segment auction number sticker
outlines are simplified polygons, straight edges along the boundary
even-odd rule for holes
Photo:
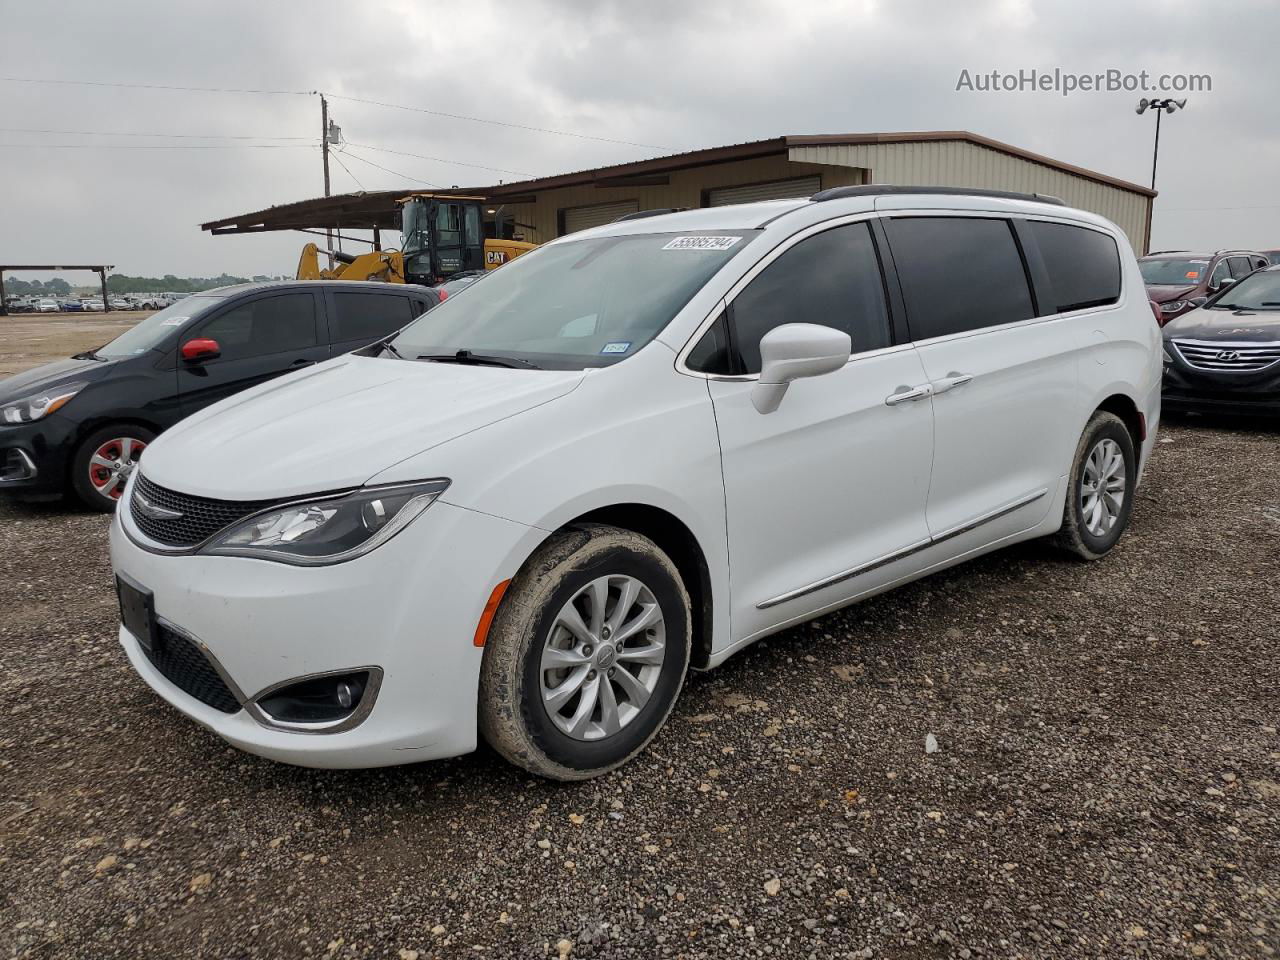
[[[176,316],[174,317],[166,318],[162,323],[162,325],[169,326],[179,326],[191,318],[184,316]]]
[[[688,250],[717,251],[728,250],[743,238],[736,236],[712,236],[690,235],[678,237],[668,242],[662,249],[667,250]]]

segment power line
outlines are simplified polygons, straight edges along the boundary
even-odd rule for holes
[[[365,144],[349,143],[349,145],[364,149],[424,160],[505,173],[531,178],[536,175],[522,171],[518,171],[470,162],[459,161],[378,147]]]
[[[318,144],[272,144],[250,143],[218,144],[61,144],[35,143],[1,143],[0,149],[45,149],[142,150],[259,149],[316,149]]]
[[[46,134],[92,136],[185,139],[271,140],[276,141],[310,141],[318,143],[318,138],[298,136],[264,136],[242,135],[167,133],[120,131],[67,130],[35,128],[0,128],[0,133]]]
[[[657,145],[589,135],[568,131],[463,115],[369,99],[325,93],[331,99],[420,113],[435,116],[543,133],[601,142],[663,150],[669,148]]]
[[[579,133],[571,131],[459,114],[378,100],[326,93],[327,97],[334,100],[412,112],[433,116],[592,141],[662,150],[671,149],[664,146]],[[141,89],[187,92],[304,96],[318,95],[319,90],[287,90],[281,89],[206,87],[83,80],[74,80],[0,76],[0,82],[54,85],[73,85],[110,88]]]
[[[430,186],[443,189],[442,185],[431,181],[407,175],[390,169],[386,167],[364,158],[353,152],[348,151],[344,151],[346,156],[403,179]]]
[[[363,184],[349,169],[342,161],[337,150],[331,150],[330,154],[348,175],[354,180],[362,192],[366,190]]]
[[[309,96],[314,95],[316,91],[240,88],[205,87],[99,81],[13,77],[0,77],[0,81],[35,84],[56,85],[73,85],[118,88],[165,90],[170,91],[278,95]]]

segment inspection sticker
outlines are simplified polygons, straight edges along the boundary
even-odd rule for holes
[[[667,250],[702,250],[717,251],[729,249],[743,238],[736,236],[709,236],[692,235],[678,237],[668,242],[662,249]]]
[[[632,343],[631,341],[615,341],[606,343],[600,351],[601,354],[622,354],[628,351]]]
[[[177,326],[182,324],[189,320],[189,317],[183,316],[177,316],[173,317],[167,318],[162,322],[162,325],[171,326]]]

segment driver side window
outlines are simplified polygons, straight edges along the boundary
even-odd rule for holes
[[[724,317],[717,321],[688,356],[689,369],[722,374],[757,374],[761,370],[760,342],[763,336],[781,324],[808,323],[832,327],[850,334],[854,354],[887,346],[891,343],[883,277],[868,223],[859,222],[828,229],[797,243],[772,262],[735,297]]]

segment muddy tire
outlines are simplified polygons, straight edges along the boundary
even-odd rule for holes
[[[527,561],[506,592],[487,637],[480,676],[479,722],[482,735],[506,759],[537,775],[563,781],[590,779],[616,769],[644,749],[667,720],[683,685],[691,651],[690,600],[674,564],[651,540],[633,532],[598,524],[583,524],[555,534]]]
[[[1062,528],[1054,538],[1057,545],[1081,560],[1092,561],[1105,556],[1115,545],[1127,527],[1131,516],[1137,476],[1137,461],[1131,436],[1122,419],[1106,411],[1097,411],[1089,421],[1078,444],[1070,472]]]

